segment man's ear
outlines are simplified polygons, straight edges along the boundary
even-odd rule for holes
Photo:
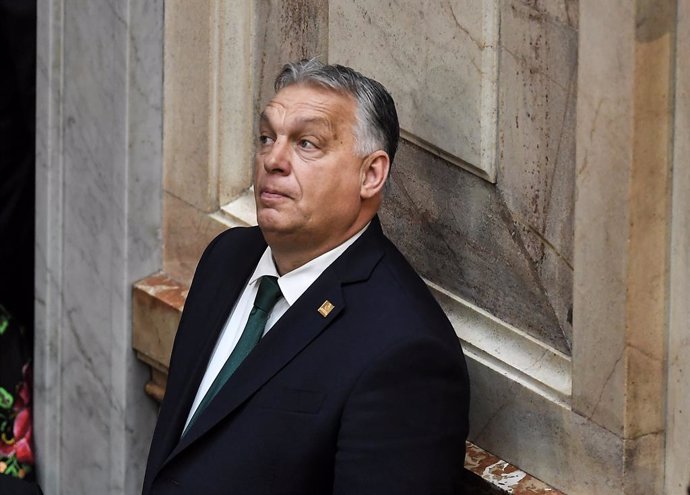
[[[360,194],[362,199],[368,199],[378,194],[382,189],[388,176],[390,168],[390,161],[387,153],[381,150],[372,153],[366,157],[362,165],[362,180]]]

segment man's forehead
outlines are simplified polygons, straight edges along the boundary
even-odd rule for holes
[[[300,84],[294,84],[286,87],[278,91],[260,114],[261,120],[266,120],[272,117],[284,116],[316,124],[321,123],[331,125],[331,121],[343,119],[353,116],[355,104],[354,98],[337,91],[322,87]]]

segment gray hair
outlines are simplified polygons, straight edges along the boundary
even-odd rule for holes
[[[356,146],[356,153],[363,156],[382,149],[388,154],[391,166],[397,149],[399,137],[399,124],[394,102],[387,90],[378,82],[363,75],[348,67],[337,65],[326,65],[315,59],[303,59],[302,61],[285,64],[276,79],[274,86],[276,93],[287,86],[300,83],[316,85],[352,96],[357,104],[357,121],[354,131]]]

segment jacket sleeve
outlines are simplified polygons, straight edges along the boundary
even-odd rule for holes
[[[334,486],[333,493],[337,495],[355,494],[406,495],[432,494],[437,495],[462,493],[460,488],[468,427],[469,386],[465,364],[459,347],[453,348],[434,339],[425,338],[401,343],[383,354],[363,372],[350,395],[344,410],[337,445]]]
[[[184,321],[189,318],[189,312],[194,306],[208,273],[212,268],[212,264],[208,262],[213,256],[213,252],[223,234],[216,237],[206,248],[198,264],[178,327],[174,342],[170,360],[171,365],[169,371],[166,390],[156,424],[149,451],[142,494],[149,494],[154,481],[160,467],[166,457],[172,450],[179,439],[179,435],[183,424],[182,419],[175,417],[172,413],[179,400],[180,387],[175,385],[184,381],[186,371],[186,363],[181,358],[188,343],[181,340],[186,336],[180,335],[179,329],[184,327]]]

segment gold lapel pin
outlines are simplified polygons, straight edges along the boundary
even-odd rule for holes
[[[328,316],[331,311],[333,310],[335,306],[328,300],[325,300],[322,304],[318,309],[318,311],[324,318]]]

